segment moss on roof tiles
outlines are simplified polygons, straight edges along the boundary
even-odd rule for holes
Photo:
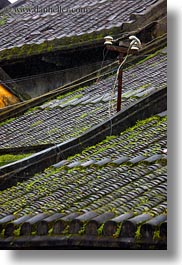
[[[5,16],[1,16],[0,19],[0,27],[6,24],[7,20],[7,17]]]
[[[151,130],[155,130],[158,135],[162,130],[163,129],[159,126],[162,124],[166,124],[167,120],[167,116],[166,116],[161,119],[161,118],[157,116],[152,116],[154,117],[149,118],[146,120],[142,120],[137,122],[134,126],[129,128],[120,134],[120,142],[124,142],[123,151],[129,147],[143,142],[147,144],[146,140],[144,139],[145,140],[140,139],[141,137],[141,133],[143,133],[143,130],[146,130],[145,133],[148,139],[149,140],[151,136],[151,131],[147,131],[147,127],[149,127],[153,129]],[[96,155],[103,152],[109,148],[115,147],[119,145],[119,140],[113,143],[111,142],[119,137],[115,136],[111,135],[113,136],[109,136],[99,144],[89,147],[84,150],[83,150],[82,154],[77,154],[72,157],[68,157],[68,161],[79,159],[81,157],[82,160],[88,157],[91,159],[90,151],[92,154],[92,156]],[[154,148],[152,149],[154,153],[156,153],[159,149],[160,151],[160,145],[156,144]],[[144,154],[145,156],[149,153],[145,152]],[[125,139],[127,139],[127,145],[125,140]],[[154,131],[153,134],[155,134]]]
[[[0,123],[0,126],[6,125],[6,124],[10,123],[16,119],[17,118],[9,118],[11,119],[7,119],[6,121]]]
[[[82,46],[86,44],[98,41],[102,41],[105,36],[109,34],[115,36],[113,35],[118,35],[120,32],[120,27],[114,27],[110,29],[105,29],[99,32],[95,31],[89,34],[83,34],[79,36],[66,37],[59,39],[55,39],[51,41],[45,41],[44,39],[44,42],[40,44],[32,43],[34,44],[25,44],[20,47],[14,47],[10,49],[5,49],[1,51],[0,52],[0,61],[7,60],[17,59],[22,58],[26,58],[26,57],[44,53],[49,52],[53,52],[59,50],[65,50],[77,47],[77,48]],[[2,19],[2,23],[6,22]]]
[[[68,48],[73,45],[77,44],[80,45],[89,40],[93,41],[102,39],[104,36],[109,35],[121,34],[121,25],[129,19],[129,14],[135,11],[142,12],[146,11],[149,7],[157,1],[154,0],[149,0],[145,1],[138,1],[137,3],[129,2],[124,3],[124,5],[120,6],[120,1],[114,1],[111,6],[108,1],[97,1],[93,3],[87,1],[87,5],[82,9],[87,11],[76,13],[69,12],[68,17],[64,11],[61,17],[58,12],[44,14],[35,10],[40,14],[35,16],[34,12],[30,12],[32,1],[25,2],[28,4],[30,2],[30,7],[26,10],[29,12],[24,12],[26,8],[25,3],[19,3],[19,7],[12,6],[12,12],[4,11],[8,18],[7,24],[2,27],[1,35],[3,36],[3,32],[10,32],[9,37],[2,40],[2,46],[5,50],[9,41],[11,44],[14,40],[14,46],[27,44],[31,41],[32,45],[28,45],[20,47],[17,53],[18,56],[26,56],[47,51],[50,52],[56,49]],[[4,59],[11,58],[17,54],[14,53],[10,54],[2,52]],[[66,1],[62,1],[63,8],[72,5],[72,0],[70,4]],[[49,8],[50,6],[46,0],[44,8]],[[39,7],[40,1],[34,2],[35,6]],[[95,19],[95,12],[99,13],[96,21]],[[21,31],[21,37],[18,36],[19,28]],[[77,3],[79,5],[83,5],[82,1]],[[17,9],[23,12],[13,12]],[[12,25],[14,34],[11,31]],[[57,5],[59,5],[59,1],[57,1]],[[73,28],[73,24],[77,26]],[[52,15],[49,17],[46,15]],[[56,30],[58,26],[59,30]],[[45,27],[42,25],[46,24]]]
[[[154,53],[147,55],[144,59],[140,60],[137,64],[141,64],[149,60],[150,59],[151,59],[160,54],[161,57],[163,57],[163,60],[166,60],[166,57],[165,59],[167,52],[163,52],[166,47],[161,49],[159,50],[158,50]]]
[[[82,87],[72,92],[69,92],[53,100],[47,102],[40,106],[34,108],[30,111],[12,121],[10,119],[2,124],[6,134],[11,135],[11,139],[14,132],[14,127],[17,127],[18,134],[14,139],[14,143],[6,143],[4,147],[9,147],[26,146],[47,143],[47,144],[58,143],[80,135],[93,126],[98,124],[109,117],[107,102],[102,101],[103,90],[109,94],[110,88],[112,88],[114,81],[114,77],[110,77],[100,82],[87,87]],[[149,88],[155,87],[157,89],[161,87],[164,76],[166,72],[166,66],[165,62],[160,64],[161,56],[160,58],[161,51],[160,53],[151,58],[146,62],[140,64],[140,67],[134,65],[131,69],[124,72],[125,77],[123,85],[123,100],[122,107],[124,108],[131,104],[137,100],[136,94],[141,90],[145,97]],[[82,99],[81,95],[84,97],[89,95],[90,101],[84,106],[84,101],[74,106],[71,103],[73,99]],[[95,101],[95,96],[101,97],[99,103],[91,103]],[[138,73],[136,79],[136,76],[132,82],[131,75]],[[146,77],[141,80],[140,76],[141,72]],[[134,96],[126,98],[127,92]],[[158,62],[157,66],[151,66],[154,62]],[[156,76],[152,76],[155,75],[156,70],[161,73]],[[138,85],[140,82],[140,88]],[[34,124],[38,126],[33,126]]]
[[[24,154],[14,155],[10,154],[6,154],[4,155],[0,155],[0,167],[7,164],[17,161],[26,157],[30,156],[32,154]]]
[[[78,166],[71,168],[64,166],[56,169],[51,167],[46,170],[41,174],[37,174],[32,178],[24,182],[0,192],[0,212],[5,212],[8,214],[15,214],[19,216],[26,214],[42,212],[52,212],[52,209],[59,212],[72,212],[77,209],[79,211],[88,208],[103,213],[108,210],[113,211],[117,214],[125,212],[127,208],[137,212],[148,212],[155,213],[150,206],[148,207],[144,206],[148,201],[145,196],[142,198],[145,193],[151,198],[155,195],[151,193],[156,185],[160,187],[163,182],[162,178],[157,180],[157,176],[163,176],[167,171],[167,167],[159,162],[150,167],[145,164],[139,163],[132,167],[127,162],[119,166],[113,166],[111,162],[102,167],[97,167],[92,165],[85,168]],[[136,141],[139,148],[145,131],[151,132],[145,135],[146,145],[139,151],[148,156],[153,155],[152,148],[159,145],[155,151],[160,151],[160,132],[166,132],[166,117],[160,118],[159,116],[155,116],[140,122],[124,132],[119,136],[114,136],[108,137],[103,141],[94,147],[87,148],[84,152],[68,159],[69,163],[76,160],[86,161],[99,154],[100,159],[105,156],[103,151],[108,150],[109,156],[113,157],[118,154],[118,150],[122,154],[125,148],[130,158],[137,155],[130,142],[127,147],[124,142],[130,134],[133,134],[133,141]],[[120,198],[125,195],[129,196],[132,191],[136,191],[135,198],[140,198],[140,203],[133,201],[133,207],[126,205],[120,203]],[[156,197],[156,201],[152,205],[160,204],[167,196],[158,192],[160,196]],[[151,139],[155,137],[156,133],[158,135],[157,139],[149,143]],[[142,193],[137,191],[137,187],[142,187]],[[111,197],[114,198],[106,203],[103,202]],[[95,202],[94,195],[99,196]],[[151,148],[147,153],[145,149],[150,147]],[[108,149],[113,148],[112,154]],[[122,142],[121,149],[118,146]],[[142,184],[144,180],[146,188]],[[161,131],[154,129],[161,128]],[[114,205],[118,205],[117,209]],[[155,184],[155,179],[158,181]]]

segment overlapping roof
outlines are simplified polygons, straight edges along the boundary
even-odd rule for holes
[[[11,43],[14,47],[30,43],[31,42],[39,44],[43,41],[47,40],[51,40],[55,38],[59,38],[75,36],[86,33],[90,33],[94,31],[100,31],[103,29],[112,28],[116,26],[120,26],[123,22],[128,20],[131,13],[134,12],[143,12],[147,7],[156,2],[156,0],[134,1],[111,1],[103,0],[87,1],[87,2],[80,0],[75,3],[75,1],[56,1],[38,0],[34,1],[30,0],[25,1],[20,1],[13,6],[9,13],[7,13],[8,17],[6,24],[1,29],[1,34],[7,32],[8,35],[4,34],[1,37],[1,49],[9,48]],[[76,11],[69,15],[69,11],[73,10]],[[97,12],[97,18],[94,16]],[[58,7],[60,7],[60,13],[58,8]],[[63,10],[61,14],[61,9]]]
[[[160,227],[166,225],[167,203],[167,158],[165,152],[167,141],[166,131],[167,127],[166,113],[161,113],[150,118],[139,122],[135,126],[130,128],[123,132],[118,136],[112,136],[103,141],[95,146],[92,146],[86,149],[81,153],[60,162],[54,165],[41,174],[38,174],[26,181],[18,184],[1,192],[0,222],[1,232],[3,237],[8,237],[14,235],[28,236],[32,235],[30,246],[33,239],[33,235],[65,236],[78,234],[82,240],[82,235],[95,237],[96,242],[98,236],[123,239],[128,237],[137,242],[142,242],[141,240],[149,239],[151,244],[161,242],[166,236],[163,230],[161,232]]]
[[[113,96],[112,93],[115,81],[115,76],[112,76],[85,88],[81,88],[45,103],[34,110],[28,112],[21,116],[16,118],[12,121],[8,122],[1,126],[1,130],[0,134],[1,138],[0,149],[3,149],[21,147],[22,151],[30,146],[37,146],[47,144],[56,144],[77,137],[89,129],[110,118],[116,111],[116,107],[115,107],[117,95],[116,88]],[[166,49],[163,49],[155,54],[151,54],[143,61],[125,70],[123,76],[122,110],[123,110],[150,94],[166,86],[167,62]],[[114,107],[114,111],[112,107],[112,103]]]
[[[105,76],[100,76],[94,84],[59,94],[59,89],[55,90],[56,99],[53,92],[50,100],[26,112],[26,103],[20,104],[20,111],[15,114],[13,119],[7,120],[0,124],[1,132],[0,152],[26,152],[30,150],[44,150],[29,157],[0,168],[0,248],[10,249],[67,248],[79,248],[152,249],[167,249],[167,123],[166,100],[167,64],[166,47],[152,53],[153,43],[143,60],[124,68],[123,79],[122,110],[117,115],[116,106],[117,92],[113,90],[116,79],[115,72],[117,68],[111,68]],[[142,12],[149,6],[158,1],[121,1],[105,1],[88,1],[85,5],[81,0],[75,4],[62,1],[63,6],[85,6],[95,13],[95,7],[100,13],[96,22],[91,13],[86,17],[82,14],[74,17],[70,14],[62,17],[56,12],[45,12],[45,14],[17,14],[16,19],[10,14],[1,29],[14,25],[15,34],[17,26],[22,26],[22,21],[32,29],[31,39],[26,39],[26,29],[20,36],[19,40],[15,39],[13,46],[6,47],[5,40],[1,51],[15,48],[20,49],[25,45],[37,44],[42,45],[45,41],[49,42],[66,37],[71,38],[120,26],[123,21],[128,20],[130,14],[134,12]],[[14,7],[30,5],[46,7],[52,7],[52,1],[20,1]],[[68,26],[57,30],[55,19]],[[46,20],[51,24],[47,24],[46,35],[41,30]],[[3,114],[12,116],[13,108]],[[72,29],[72,24],[77,22],[80,27]],[[45,150],[45,145],[52,146]]]
[[[60,152],[60,159],[44,171],[33,176],[29,179],[21,182],[21,175],[16,177],[20,182],[1,191],[0,225],[1,233],[0,245],[9,248],[42,248],[46,247],[71,248],[82,248],[86,247],[97,248],[147,248],[161,249],[166,248],[167,224],[167,158],[166,154],[167,142],[167,122],[166,111],[136,123],[133,127],[126,129],[117,136],[112,135],[97,144],[86,148],[71,157],[64,157]],[[78,123],[79,128],[85,128],[84,122],[89,121],[89,127],[94,126],[94,121],[100,123],[108,117],[108,105],[110,98],[110,91],[114,80],[112,76],[91,86],[74,91],[62,97],[50,101],[2,126],[2,136],[9,137],[9,147],[16,142],[12,129],[20,134],[16,133],[19,144],[26,139],[26,133],[31,140],[31,144],[36,144],[36,136],[46,136],[48,140],[51,136],[40,130],[41,120],[45,129],[50,124],[53,133],[51,138],[53,142],[59,137],[62,131],[68,138],[62,136],[62,141],[70,139],[74,122]],[[125,78],[123,98],[123,111],[140,100],[166,87],[166,49],[162,49],[158,53],[151,55],[141,62],[124,71]],[[63,119],[65,114],[65,123],[58,124],[59,119]],[[42,155],[46,156],[46,149]],[[31,127],[28,120],[31,119]],[[112,122],[110,132],[112,133]]]
[[[109,30],[114,33],[120,32],[122,23],[130,20],[130,15],[133,13],[142,13],[150,6],[157,2],[157,0],[138,0],[134,1],[118,0],[110,1],[106,0],[84,1],[80,0],[76,2],[71,0],[69,1],[57,1],[38,0],[34,1],[30,0],[23,1],[21,0],[10,6],[9,9],[4,10],[0,13],[2,22],[0,28],[1,45],[0,50],[0,60],[12,58],[10,57],[22,56],[26,51],[26,56],[33,54],[37,54],[41,53],[47,49],[49,52],[62,47],[69,47],[69,45],[82,43],[95,39],[102,39]],[[30,46],[36,44],[39,46]],[[94,17],[96,13],[98,17]]]

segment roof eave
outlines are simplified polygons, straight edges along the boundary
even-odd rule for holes
[[[46,236],[20,237],[16,239],[8,238],[5,240],[0,240],[0,248],[3,249],[44,249],[110,249],[133,250],[150,250],[167,250],[167,240],[138,240],[138,241],[133,238],[117,238],[117,239],[110,237],[103,237],[99,238],[94,236],[79,236],[73,235],[71,236]]]
[[[60,39],[56,38],[54,40],[50,41],[46,41],[42,43],[36,44],[38,43],[26,44],[22,45],[24,46],[18,47],[13,47],[9,49],[5,49],[0,51],[0,62],[3,63],[7,61],[15,60],[20,59],[26,58],[32,56],[48,53],[50,52],[71,50],[80,48],[82,49],[85,47],[93,46],[101,44],[103,45],[104,41],[104,37],[109,34],[110,34],[117,37],[121,32],[121,28],[120,26],[118,27],[114,27],[109,29],[105,29],[101,31],[95,31],[89,34],[88,33],[78,36],[64,37]]]

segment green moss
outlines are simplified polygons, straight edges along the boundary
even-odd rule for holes
[[[29,192],[32,188],[35,184],[36,186],[36,183],[39,183],[39,180],[35,180],[29,183],[25,186],[26,191]]]
[[[160,53],[161,53],[161,49],[160,51],[156,51],[156,52],[145,57],[145,58],[141,60],[136,64],[140,64],[145,62],[154,57]]]
[[[2,229],[1,233],[0,234],[0,238],[3,238],[4,236],[4,230],[6,229]]]
[[[15,120],[15,118],[11,118],[5,121],[0,123],[0,127],[1,126],[8,124],[13,121]]]
[[[164,158],[157,160],[156,163],[158,163],[162,165],[163,167],[167,165],[167,159],[162,159]]]
[[[66,224],[65,229],[60,233],[64,235],[68,235],[69,233],[69,225],[67,225]]]
[[[20,227],[14,230],[14,235],[15,237],[19,237],[20,236],[21,226]]]
[[[1,155],[0,158],[0,166],[3,166],[10,163],[17,161],[26,157],[30,156],[32,154],[25,154],[15,155],[8,154],[4,155]]]
[[[100,226],[97,230],[98,236],[102,236],[103,228],[104,228],[104,224],[100,225]]]
[[[158,50],[155,52],[145,57],[136,63],[135,65],[138,65],[143,63],[147,61],[148,61],[148,60],[153,58],[159,54],[164,55],[162,56],[166,56],[166,53],[162,53],[162,52],[164,48],[163,48],[159,50]],[[133,68],[133,65],[125,68],[125,71],[130,69]],[[167,60],[165,59],[161,59],[161,61]],[[151,67],[153,64],[152,62],[152,64]]]
[[[50,130],[46,133],[49,135],[56,134],[54,133],[58,132],[59,129],[58,128],[54,128]]]
[[[59,98],[59,100],[73,95],[74,97],[74,93],[77,93],[82,91],[86,88],[88,87],[86,86],[82,87],[81,87],[73,91],[69,92],[68,92],[57,97],[58,100]]]
[[[83,94],[77,94],[72,96],[73,96],[67,99],[65,98],[65,101],[62,102],[62,104],[65,104],[75,99],[78,99],[81,98],[83,96]],[[73,92],[72,93],[73,94]],[[65,97],[66,97],[66,96]]]
[[[120,235],[122,224],[123,223],[118,223],[117,226],[116,233],[114,234],[113,235],[114,238],[118,238]]]
[[[44,122],[40,120],[38,121],[37,121],[31,125],[31,127],[35,127],[43,123]]]
[[[134,89],[136,92],[136,94],[138,90],[140,93],[142,88],[142,91],[151,86],[151,83],[147,83]],[[135,93],[133,96],[133,90],[131,91],[129,91],[123,94],[123,97],[128,97],[126,98],[130,97],[132,98],[137,96],[136,95]]]
[[[160,239],[160,230],[158,229],[157,228],[154,232],[153,239],[154,240]]]
[[[138,130],[140,127],[151,122],[152,121],[156,121],[156,125],[161,122],[164,122],[166,118],[164,117],[161,121],[160,117],[156,116],[154,116],[145,120],[139,121],[137,121],[135,125],[122,132],[120,135],[123,136],[121,135],[126,136],[124,135],[128,134],[127,140],[129,139],[133,139],[129,142],[128,146],[125,146],[125,148],[127,147],[131,147],[131,145],[135,145],[136,144],[138,139],[137,137],[140,136],[140,130]],[[111,140],[117,137],[115,136],[110,136],[108,137],[100,143],[87,148],[82,152],[82,155],[87,155],[88,152],[92,151],[92,155],[95,155],[99,153],[103,152],[109,148],[111,148],[117,145],[117,143],[111,144]],[[162,148],[160,146],[156,146],[154,147],[158,150]],[[75,154],[74,158],[79,158],[80,154],[76,155]],[[70,157],[70,161],[72,158],[74,157]]]
[[[80,117],[82,119],[88,116],[88,114],[87,113],[83,113]]]
[[[45,173],[47,173],[46,176],[47,179],[48,177],[53,175],[59,172],[60,170],[60,168],[54,168],[51,166],[45,170]],[[34,176],[39,176],[39,173],[38,173]],[[62,170],[62,167],[61,168]]]
[[[154,120],[159,121],[160,118],[158,116],[155,116],[148,118],[144,120],[141,120],[137,121],[135,125],[129,128],[120,134],[122,135],[124,133],[135,131],[137,128],[146,124],[149,123]]]
[[[52,45],[48,46],[47,51],[48,52],[49,52],[53,51],[54,47],[55,46]]]
[[[78,233],[80,235],[84,235],[85,233],[87,222],[85,222],[82,227]]]
[[[46,41],[41,44],[28,44],[30,45],[25,44],[25,45],[19,48],[13,48],[9,50],[6,49],[0,52],[0,60],[9,60],[15,58],[21,58],[34,55],[48,52],[52,52],[57,50],[61,50],[75,47],[76,46],[80,46],[84,44],[82,43],[86,43],[102,39],[107,35],[118,35],[120,32],[120,27],[116,27],[111,29],[106,29],[99,32],[95,31],[89,34],[83,34],[79,36],[67,37],[65,37],[61,39],[56,39],[52,41]],[[3,24],[7,21],[3,19],[1,23]]]
[[[133,126],[124,131],[119,135],[123,136],[120,141],[121,143],[127,140],[128,144],[123,146],[123,149],[127,149],[138,144],[138,142],[141,144],[145,144],[145,141],[142,141],[142,139],[140,139],[141,131],[140,127],[145,125],[154,127],[154,123],[157,129],[161,123],[164,123],[166,119],[166,117],[165,117],[161,119],[161,118],[157,116],[153,116],[153,117],[147,119],[143,121],[139,121]],[[69,161],[73,159],[80,159],[81,156],[83,161],[83,155],[84,157],[84,161],[88,156],[90,160],[90,154],[91,152],[93,157],[94,156],[105,151],[109,148],[111,148],[117,146],[118,142],[111,143],[113,142],[111,141],[117,137],[118,136],[109,136],[101,142],[99,144],[93,145],[84,149],[81,154],[77,154],[68,158]],[[155,143],[155,147],[150,151],[156,153],[157,152],[161,150],[161,146],[156,144]],[[166,161],[167,160],[163,160],[159,162],[165,165]],[[146,136],[150,138],[150,135]],[[147,153],[143,155],[147,156]],[[127,139],[126,137],[127,134]]]
[[[39,106],[34,106],[36,107],[31,108],[26,112],[24,113],[26,114],[31,113],[39,109]]]
[[[139,240],[140,238],[141,240],[141,234],[140,229],[141,231],[141,226],[140,224],[137,228],[136,232],[135,233],[135,239]]]
[[[0,26],[2,26],[6,24],[7,22],[7,17],[6,16],[2,16],[1,18],[0,16]]]
[[[111,146],[110,143],[111,140],[116,138],[116,136],[107,136],[103,141],[98,144],[90,146],[84,149],[81,154],[75,154],[74,156],[70,156],[68,159],[69,161],[80,157],[81,155],[85,155],[86,154],[90,151],[93,151],[95,148],[96,152],[94,153],[93,154],[99,153],[100,151],[100,149],[97,149],[101,146],[101,149],[105,150],[105,147],[102,147],[102,145],[107,144],[107,142],[109,146]]]

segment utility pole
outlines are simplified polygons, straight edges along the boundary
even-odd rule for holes
[[[120,66],[123,62],[125,56],[129,54],[137,54],[139,49],[140,47],[141,49],[141,44],[140,40],[136,37],[134,36],[130,36],[129,38],[132,42],[131,41],[130,46],[122,45],[120,46],[112,45],[113,43],[113,39],[111,36],[107,36],[106,38],[105,36],[105,44],[107,49],[111,51],[118,52],[119,54],[119,64]],[[122,94],[123,73],[123,71],[122,67],[119,68],[118,79],[118,87],[117,106],[117,112],[119,112],[121,110]]]
[[[123,71],[122,66],[119,70],[118,77],[118,90],[117,105],[117,111],[118,113],[121,109],[122,93],[122,85],[123,75]],[[121,53],[119,53],[119,63],[121,64],[123,61],[123,54]]]
[[[122,95],[122,91],[123,75],[123,71],[122,66],[119,70],[118,77],[118,87],[117,104],[117,111],[118,113],[121,109]],[[111,51],[114,51],[119,53],[119,65],[122,64],[123,60],[124,57],[126,56],[128,49],[127,47],[116,46],[112,45],[113,46],[109,45],[106,45],[106,48]]]

